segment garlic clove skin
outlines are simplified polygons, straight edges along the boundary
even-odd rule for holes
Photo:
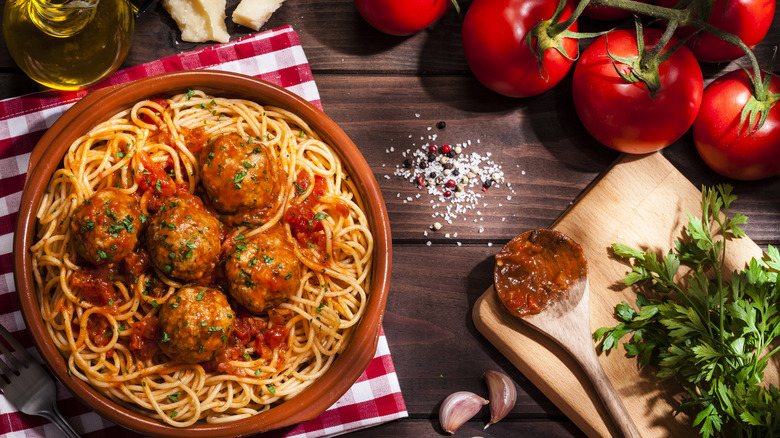
[[[516,389],[513,381],[506,375],[500,372],[492,370],[488,370],[481,375],[487,384],[489,393],[491,417],[490,421],[482,430],[486,429],[491,425],[496,423],[505,417],[513,408],[516,402]]]
[[[489,403],[489,400],[483,398],[469,391],[459,391],[449,395],[443,402],[439,411],[439,417],[442,428],[448,434],[452,434],[467,421],[475,416],[483,406]]]

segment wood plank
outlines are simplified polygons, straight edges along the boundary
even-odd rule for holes
[[[484,436],[497,437],[531,437],[562,438],[585,437],[571,422],[564,419],[521,419],[507,418],[483,431],[484,423],[490,416],[482,412],[478,417],[466,423],[457,430],[455,436],[470,437],[480,437]],[[445,436],[436,419],[406,419],[385,424],[349,434],[349,438],[362,438],[435,437]]]
[[[649,249],[663,255],[679,237],[683,226],[687,223],[686,210],[700,217],[700,192],[659,153],[643,156],[624,156],[564,214],[554,227],[581,244],[589,265],[591,289],[591,332],[600,327],[615,325],[614,306],[622,301],[634,303],[635,291],[622,285],[620,280],[631,268],[622,261],[610,255],[610,243],[619,242],[637,248]],[[610,425],[605,424],[603,409],[595,393],[574,361],[564,351],[505,312],[491,287],[475,304],[473,316],[477,328],[589,436],[611,436]],[[599,356],[600,362],[644,437],[696,436],[686,415],[675,417],[671,414],[682,395],[680,385],[673,381],[661,382],[649,371],[637,369],[636,359],[625,359],[622,347],[619,351]],[[761,249],[748,238],[728,242],[727,269],[741,267],[751,257],[761,257]]]

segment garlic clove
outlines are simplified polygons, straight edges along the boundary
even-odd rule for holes
[[[439,420],[445,433],[452,434],[467,421],[475,416],[483,406],[489,403],[489,401],[469,391],[459,391],[450,395],[443,401],[439,411]]]
[[[516,402],[516,390],[514,382],[506,375],[500,372],[492,370],[485,371],[482,377],[486,382],[488,387],[489,393],[491,417],[490,422],[485,426],[483,430],[503,419],[513,408]]]

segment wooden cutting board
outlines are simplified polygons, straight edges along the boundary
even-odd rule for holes
[[[591,333],[601,327],[615,325],[614,309],[622,300],[635,304],[636,291],[625,287],[621,279],[631,270],[630,266],[612,255],[610,243],[617,242],[643,249],[650,248],[664,255],[681,235],[681,230],[688,222],[686,210],[700,218],[701,193],[659,153],[646,155],[623,155],[555,222],[554,227],[581,244],[589,264],[591,300]],[[593,388],[573,360],[557,345],[505,312],[491,286],[476,302],[472,315],[476,328],[565,414],[590,437],[615,436]],[[673,417],[675,401],[681,399],[680,386],[673,382],[659,383],[653,372],[639,370],[636,359],[626,358],[622,344],[620,349],[598,356],[601,364],[626,406],[643,437],[693,437],[698,436],[690,426],[690,419],[684,415]],[[730,270],[741,266],[752,257],[762,257],[762,250],[747,237],[727,243]]]

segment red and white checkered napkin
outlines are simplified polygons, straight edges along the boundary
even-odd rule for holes
[[[0,101],[0,323],[16,336],[37,357],[31,338],[25,327],[14,285],[12,245],[13,233],[31,150],[46,130],[68,108],[85,95],[88,91],[62,92],[52,90]],[[94,88],[104,87],[170,71],[190,69],[210,69],[237,72],[254,76],[282,86],[321,107],[319,94],[297,35],[291,27],[287,26],[229,43],[170,57],[117,72]],[[262,437],[317,437],[337,435],[408,416],[385,337],[382,331],[375,357],[353,387],[334,405],[314,420],[267,433]],[[94,413],[72,396],[64,386],[58,383],[59,408],[82,436],[119,438],[136,434],[111,423]],[[15,437],[61,436],[55,426],[44,419],[19,413],[0,393],[0,436]]]

